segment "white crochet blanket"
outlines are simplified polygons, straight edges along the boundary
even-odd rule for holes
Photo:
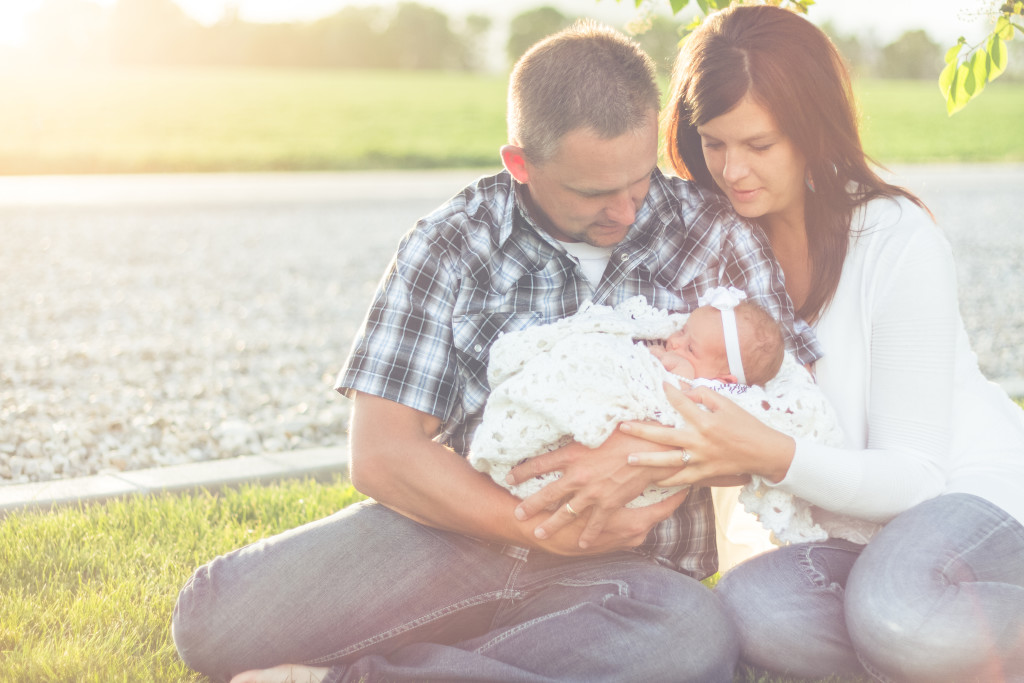
[[[504,482],[510,469],[525,459],[557,448],[575,440],[593,449],[603,443],[621,421],[653,419],[669,426],[681,426],[684,421],[665,396],[663,382],[679,386],[682,379],[668,372],[642,342],[646,340],[663,340],[682,327],[688,315],[669,313],[649,306],[643,296],[629,299],[616,307],[586,305],[573,317],[503,335],[491,347],[488,378],[493,389],[471,445],[469,461],[477,470],[491,474],[492,479],[522,499],[536,492],[561,473],[546,474],[513,487]],[[729,392],[729,398],[773,428],[795,437],[808,437],[829,445],[842,445],[843,437],[833,410],[807,372],[787,353],[780,373],[763,388],[750,386],[740,393]],[[782,543],[822,540],[828,535],[812,518],[808,503],[769,486],[756,476],[741,490],[740,501]],[[682,487],[650,487],[628,505],[638,507],[662,500]]]

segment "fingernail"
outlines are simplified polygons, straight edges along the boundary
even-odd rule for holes
[[[620,429],[623,431],[631,431],[632,427],[627,423],[623,423],[621,424],[620,425]]]
[[[510,473],[506,475],[505,479],[506,483],[510,485],[514,485],[516,483],[515,480],[514,476]]]
[[[533,532],[537,538],[542,540],[547,538],[547,532],[542,528],[538,528]]]
[[[627,464],[635,464],[639,461],[638,460],[637,456],[632,455],[628,455],[630,456],[627,456]]]
[[[515,517],[520,521],[525,521],[527,517],[525,511],[521,507],[517,507],[514,511]]]
[[[589,547],[589,543],[583,540],[579,541],[579,546],[581,549],[585,549]]]

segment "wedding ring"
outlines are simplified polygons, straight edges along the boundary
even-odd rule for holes
[[[681,460],[684,465],[688,464],[691,460],[692,456],[688,451],[683,450],[681,454]]]
[[[568,501],[565,505],[566,510],[574,517],[577,517],[579,513],[572,508],[569,502]]]

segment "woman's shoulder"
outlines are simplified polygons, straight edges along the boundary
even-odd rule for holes
[[[920,240],[941,244],[946,242],[942,232],[929,211],[909,198],[901,195],[880,195],[864,201],[855,208],[851,222],[851,237],[855,246],[879,248],[884,245],[895,248]]]

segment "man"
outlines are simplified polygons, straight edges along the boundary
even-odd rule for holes
[[[793,316],[778,273],[763,248],[720,198],[702,195],[689,183],[663,177],[656,168],[658,92],[651,61],[634,43],[608,29],[584,22],[540,42],[517,63],[509,85],[509,143],[500,150],[506,171],[476,182],[417,225],[401,243],[338,381],[338,389],[355,398],[351,426],[351,474],[354,485],[375,500],[243,549],[201,567],[180,595],[174,622],[175,641],[184,660],[199,671],[237,681],[462,680],[515,681],[731,680],[737,652],[733,629],[699,579],[715,571],[714,523],[707,490],[701,487],[646,508],[624,509],[622,505],[667,471],[626,466],[625,454],[655,446],[617,434],[585,458],[574,458],[584,447],[568,446],[558,510],[533,515],[546,500],[520,502],[467,464],[463,457],[487,398],[486,367],[489,346],[500,333],[570,316],[587,300],[611,304],[641,293],[656,307],[689,311],[702,291],[719,283],[740,286],[787,325],[801,361],[814,360],[813,339],[792,334]]]

